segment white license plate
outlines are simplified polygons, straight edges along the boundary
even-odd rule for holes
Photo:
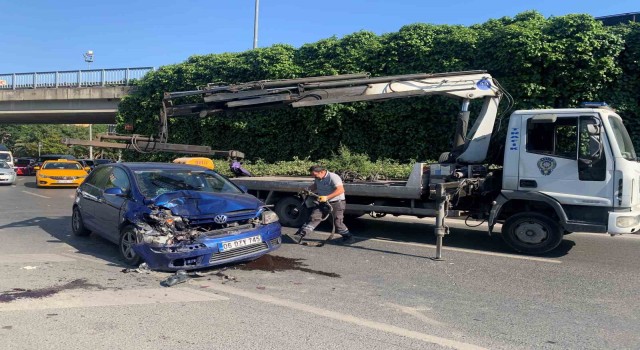
[[[71,180],[57,180],[57,183],[72,183],[75,181]]]
[[[261,236],[257,235],[259,236],[254,236],[241,239],[227,242],[223,242],[218,244],[220,252],[227,251],[243,247],[254,244],[261,243],[262,241]]]

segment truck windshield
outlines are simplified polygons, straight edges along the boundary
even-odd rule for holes
[[[634,161],[636,160],[636,155],[633,144],[629,135],[625,127],[620,119],[616,117],[610,117],[608,119],[613,131],[614,136],[618,145],[619,150],[623,158]]]

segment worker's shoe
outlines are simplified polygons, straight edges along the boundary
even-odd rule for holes
[[[342,238],[341,242],[344,244],[350,244],[355,243],[355,239],[352,233],[347,232],[342,234]]]
[[[303,239],[306,235],[306,233],[304,230],[300,230],[300,229],[292,235],[288,236],[297,244],[300,244]]]

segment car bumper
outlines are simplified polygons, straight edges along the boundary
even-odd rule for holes
[[[609,212],[608,227],[608,232],[612,235],[622,234],[627,233],[640,233],[640,209],[635,207],[632,211],[616,212]]]
[[[0,175],[0,184],[13,184],[16,180],[16,175]]]
[[[36,181],[38,187],[78,187],[84,180],[84,178],[72,180],[67,180],[72,182],[61,182],[66,180],[57,180],[48,178],[37,178]]]
[[[281,227],[279,223],[272,223],[240,234],[222,237],[204,237],[190,244],[182,245],[179,251],[172,252],[168,251],[178,246],[171,246],[159,248],[143,243],[134,246],[134,250],[147,264],[150,269],[164,271],[191,270],[255,259],[279,248],[282,242],[281,233]],[[235,241],[260,235],[260,242],[224,251],[221,250],[221,243]]]

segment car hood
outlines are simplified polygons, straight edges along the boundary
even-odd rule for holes
[[[253,210],[257,211],[261,207],[261,202],[251,195],[242,193],[238,194],[220,193],[215,193],[185,190],[165,193],[154,198],[151,202],[157,206],[171,210],[172,214],[184,217],[199,217],[238,211]]]
[[[87,172],[83,170],[61,169],[43,169],[39,170],[40,175],[55,176],[87,176],[88,174]]]
[[[10,169],[0,168],[0,174],[7,174],[15,172],[12,170],[14,169]]]

